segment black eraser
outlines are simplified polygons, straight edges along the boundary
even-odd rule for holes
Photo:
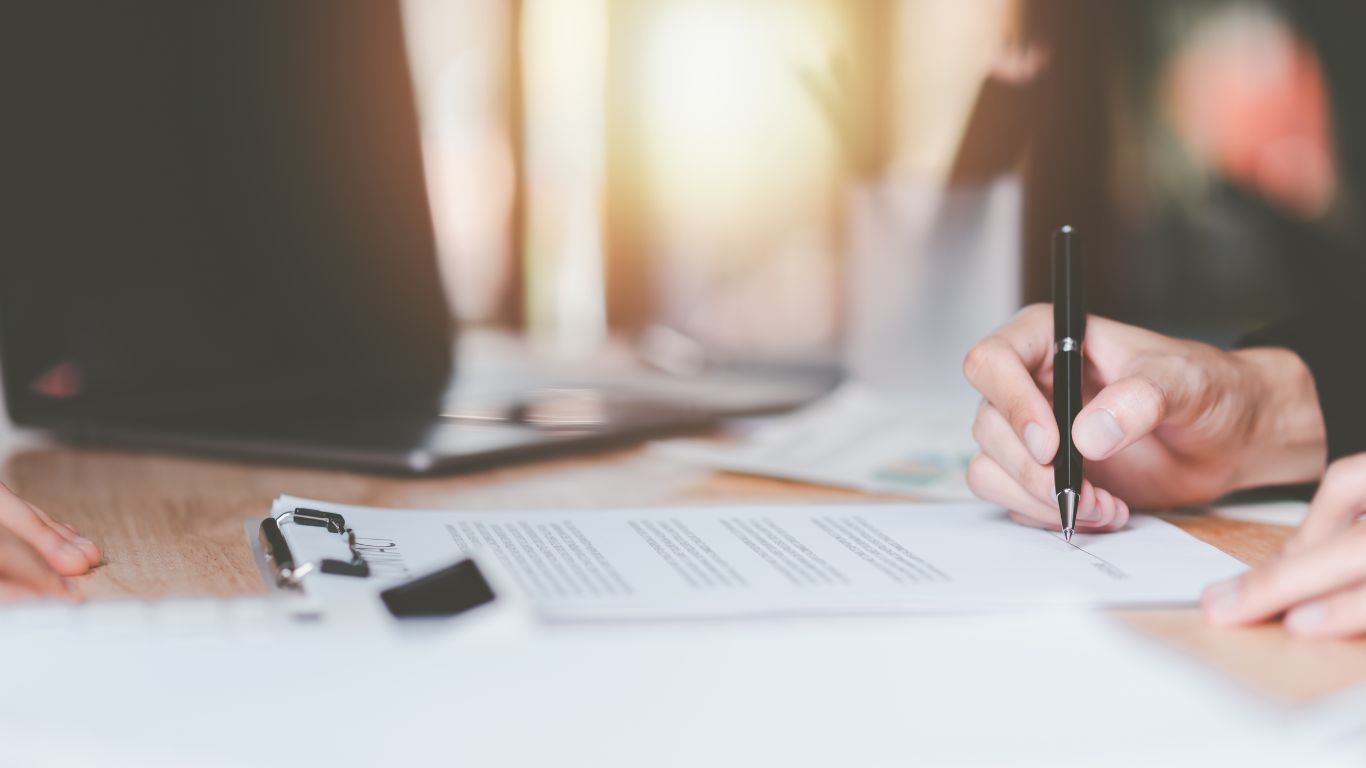
[[[391,614],[397,617],[420,617],[453,616],[494,601],[495,594],[475,562],[465,558],[451,566],[383,591],[380,596]]]

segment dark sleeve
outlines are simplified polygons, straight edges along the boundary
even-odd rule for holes
[[[1314,380],[1326,428],[1329,462],[1348,455],[1366,452],[1366,327],[1360,311],[1352,312],[1346,304],[1333,302],[1333,306],[1317,308],[1279,325],[1249,335],[1237,343],[1239,347],[1271,346],[1287,348],[1297,353],[1309,369]]]

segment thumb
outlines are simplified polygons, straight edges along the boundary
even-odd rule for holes
[[[1165,419],[1175,403],[1186,399],[1184,394],[1166,382],[1170,381],[1168,377],[1149,374],[1135,374],[1118,380],[1103,389],[1081,410],[1073,426],[1073,440],[1080,453],[1087,459],[1102,460],[1118,452],[1152,432]]]

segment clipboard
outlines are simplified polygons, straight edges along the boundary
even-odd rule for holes
[[[256,524],[246,523],[247,534],[263,580],[278,592],[303,593],[307,579],[314,574],[361,579],[371,578],[371,566],[357,546],[355,533],[341,514],[307,507],[296,507],[267,517]],[[474,559],[466,557],[448,566],[383,590],[378,595],[391,615],[397,618],[455,616],[496,601],[497,595],[488,578]],[[341,537],[350,554],[350,559],[326,558],[298,561],[284,531],[291,526],[318,528]]]

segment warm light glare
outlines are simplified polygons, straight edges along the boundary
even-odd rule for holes
[[[525,95],[524,119],[527,217],[525,264],[527,269],[528,323],[532,338],[545,353],[563,357],[590,356],[607,338],[602,221],[608,31],[607,0],[528,0],[524,3],[521,29]]]
[[[507,121],[509,98],[505,64],[508,58],[507,8],[480,0],[405,0],[403,7],[408,48],[423,133],[423,153],[431,209],[443,275],[456,315],[463,321],[484,322],[495,316],[508,287],[511,260],[509,231],[516,183],[515,165]]]
[[[947,174],[960,142],[981,82],[1000,56],[1009,18],[1010,0],[913,0],[896,4],[897,44],[894,78],[896,98],[888,105],[895,117],[895,141],[894,162],[898,169],[916,178],[941,179]]]
[[[643,54],[631,104],[639,111],[648,177],[654,181],[655,204],[673,228],[695,231],[699,226],[718,233],[761,230],[801,213],[811,214],[824,203],[835,158],[831,128],[802,84],[802,74],[824,63],[831,24],[818,3],[762,3],[722,0],[663,3],[643,27]]]

